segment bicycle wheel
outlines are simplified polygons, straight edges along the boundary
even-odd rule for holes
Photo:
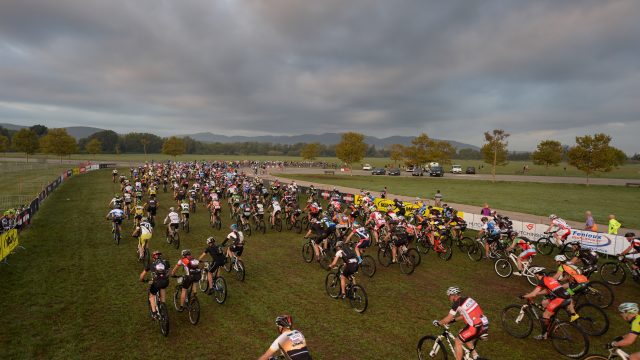
[[[536,248],[538,252],[544,255],[549,255],[552,253],[555,246],[549,237],[543,237],[537,240]]]
[[[175,310],[180,311],[178,312],[182,311],[180,308],[180,297],[182,288],[179,284],[178,286],[176,286],[173,298],[174,306]]]
[[[337,273],[335,272],[332,272],[328,273],[325,279],[325,288],[327,295],[328,295],[332,298],[337,299],[340,294],[341,289],[340,288],[340,279]]]
[[[369,277],[373,277],[376,271],[376,266],[375,261],[372,257],[368,255],[364,255],[363,257],[362,255],[362,261],[360,265],[360,269],[364,275],[368,276]]]
[[[408,275],[412,274],[415,268],[415,264],[411,261],[413,260],[405,254],[401,254],[399,255],[398,256],[398,261],[400,269],[400,271],[404,274]]]
[[[306,263],[310,263],[313,261],[315,253],[314,250],[313,245],[309,242],[305,242],[302,247],[302,256],[303,258]]]
[[[218,217],[216,220],[215,227],[218,229],[216,230],[221,230],[222,224],[221,220]]]
[[[222,304],[226,301],[227,293],[227,289],[226,280],[222,277],[217,277],[214,282],[214,292],[213,294],[215,299],[217,303]]]
[[[471,260],[476,261],[480,261],[483,257],[484,253],[484,249],[482,248],[480,243],[476,241],[473,245],[470,246],[468,252],[468,256]]]
[[[160,330],[163,336],[167,337],[169,333],[169,322],[168,311],[165,304],[159,301],[158,306],[159,322]]]
[[[501,323],[504,330],[512,336],[518,338],[525,338],[529,336],[533,329],[533,319],[531,313],[522,307],[522,305],[512,304],[504,308],[501,314]]]
[[[328,249],[320,253],[320,257],[319,264],[322,269],[326,270],[330,270],[329,266],[331,263],[331,259],[332,259],[329,253]]]
[[[172,241],[173,244],[176,249],[179,249],[180,247],[180,236],[178,232],[175,232],[174,237],[174,239]]]
[[[421,261],[421,256],[419,252],[414,248],[409,248],[406,255],[412,260],[415,265],[416,266],[420,265]]]
[[[426,255],[427,254],[429,253],[430,247],[430,246],[428,242],[429,241],[424,238],[419,238],[416,242],[416,249],[420,252]]]
[[[575,258],[573,257],[577,256],[578,252],[573,250],[571,243],[565,243],[562,247],[560,251],[560,253],[565,255],[569,260]]]
[[[259,230],[257,231],[261,231],[264,235],[266,232],[266,225],[264,221],[264,220],[261,219],[259,222],[258,227],[259,225]]]
[[[113,234],[114,240],[117,246],[120,242],[120,231],[116,228]]]
[[[587,353],[589,346],[589,340],[586,334],[576,326],[565,322],[559,322],[554,326],[549,335],[551,339],[554,349],[559,353],[570,358],[580,358]]]
[[[589,355],[582,360],[610,360],[610,358],[608,357],[603,356],[599,355]],[[613,358],[611,359],[616,359],[614,358]]]
[[[349,297],[349,301],[350,305],[355,311],[359,313],[363,313],[367,309],[368,303],[368,298],[366,293],[363,287],[359,285],[353,285],[350,291],[351,293]]]
[[[459,240],[458,245],[459,250],[464,253],[468,252],[469,247],[474,243],[474,240],[469,237],[465,237],[467,236],[463,237]]]
[[[608,284],[613,285],[620,285],[625,281],[626,277],[626,272],[622,266],[618,263],[614,262],[609,262],[603,264],[600,268],[600,275],[604,281]]]
[[[450,260],[452,256],[452,247],[451,240],[449,239],[442,239],[442,240],[436,250],[438,257],[443,260],[446,261]]]
[[[282,219],[280,217],[276,217],[275,220],[275,229],[279,232],[283,231],[282,230]]]
[[[286,228],[287,230],[291,230],[293,227],[293,223],[292,225],[291,220],[290,218],[286,218]]]
[[[207,291],[209,287],[208,277],[208,273],[206,269],[207,265],[208,264],[205,264],[205,268],[202,272],[201,277],[198,283],[199,289],[203,292],[207,292]]]
[[[538,281],[535,275],[527,271],[523,274],[526,278],[530,285],[535,286],[539,285],[538,284]]]
[[[383,267],[387,267],[391,264],[392,260],[392,255],[390,250],[387,246],[383,246],[378,249],[378,260]]]
[[[611,306],[614,300],[614,296],[613,292],[610,287],[606,283],[599,281],[591,281],[587,289],[585,289],[584,296],[587,302],[603,309]]]
[[[189,306],[189,312],[188,314],[191,324],[195,325],[198,323],[200,316],[200,305],[198,300],[196,296],[192,295]]]
[[[296,233],[300,234],[302,232],[302,228],[301,221],[298,219],[297,218],[294,224],[293,225],[294,230],[295,228]]]
[[[507,278],[511,276],[513,272],[513,267],[511,263],[508,259],[504,259],[502,258],[497,260],[494,264],[494,269],[497,275],[502,278]]]
[[[248,221],[247,223],[244,227],[244,232],[249,236],[251,236],[252,232],[250,224],[248,224]]]
[[[417,353],[420,360],[434,359],[438,359],[447,360],[446,348],[443,343],[434,336],[428,335],[421,338],[418,343],[417,348]]]
[[[600,308],[591,304],[582,304],[576,308],[576,311],[580,316],[575,322],[580,329],[588,335],[593,336],[600,336],[607,332],[609,328],[609,321],[605,312]]]
[[[307,217],[305,216],[304,216],[301,221],[301,228],[305,230],[308,230],[309,226],[309,221]]]
[[[240,281],[244,281],[245,277],[245,268],[243,263],[242,260],[238,260],[236,261],[235,270],[235,275],[236,279]]]
[[[224,265],[223,266],[224,269],[227,273],[231,271],[233,264],[233,260],[228,258],[227,258]]]

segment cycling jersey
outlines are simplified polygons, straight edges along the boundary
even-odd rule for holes
[[[338,251],[337,250],[335,257],[337,258],[341,258],[344,263],[344,267],[341,273],[345,276],[349,276],[355,273],[358,269],[358,261],[355,253],[350,247],[346,247]]]
[[[489,322],[487,318],[480,307],[474,299],[466,297],[460,297],[458,300],[454,301],[450,310],[449,314],[454,317],[458,315],[462,316],[465,322],[469,326],[476,326],[480,325],[487,326]]]
[[[110,211],[108,215],[112,217],[113,221],[114,220],[122,219],[124,216],[124,211],[120,209],[114,209]]]
[[[148,222],[141,222],[139,226],[140,226],[143,233],[148,232],[152,232],[153,229],[151,224]]]
[[[275,201],[273,202],[272,203],[273,210],[274,214],[276,212],[281,211],[281,208],[279,204]]]
[[[279,350],[283,352],[286,356],[292,360],[310,360],[312,359],[307,348],[306,341],[302,333],[296,330],[284,331],[270,346],[270,350],[275,352]]]
[[[631,325],[631,333],[640,336],[640,315],[636,315],[635,318],[630,321]]]
[[[227,239],[231,240],[235,246],[243,246],[244,244],[244,237],[242,232],[238,231],[232,231],[227,235]]]
[[[187,203],[181,203],[181,213],[184,214],[188,214],[189,212],[189,204]]]
[[[157,206],[157,202],[154,200],[149,200],[148,205],[148,209],[155,209]]]
[[[548,294],[553,298],[569,299],[570,297],[569,293],[562,286],[557,280],[553,278],[548,276],[544,276],[542,280],[540,280],[538,284],[536,289],[547,290]]]
[[[632,239],[630,244],[636,252],[640,253],[640,238],[636,238]]]
[[[149,264],[145,270],[148,272],[151,271],[154,278],[159,277],[165,278],[168,277],[168,270],[170,267],[167,261],[163,259],[158,259],[154,261],[155,262]]]
[[[560,273],[564,273],[568,274],[571,279],[575,282],[579,284],[586,283],[590,280],[584,275],[582,275],[576,267],[572,265],[565,264],[561,264],[558,268],[558,272]]]
[[[142,206],[136,206],[135,209],[135,215],[138,216],[142,216],[144,212],[144,207]]]
[[[598,260],[598,253],[590,249],[582,249],[578,251],[577,257],[586,265],[592,265],[596,264]]]
[[[491,221],[487,221],[486,223],[482,225],[482,230],[483,230],[488,234],[492,236],[495,236],[500,234],[500,230],[497,226],[495,222]]]
[[[552,224],[560,229],[565,230],[571,230],[571,228],[566,222],[566,221],[560,218],[557,218],[552,220]]]
[[[171,224],[179,224],[180,222],[180,218],[177,212],[170,212],[165,219],[165,223],[169,218]]]
[[[259,202],[256,206],[256,210],[257,214],[264,214],[264,206],[260,203]]]
[[[332,230],[336,228],[336,224],[332,221],[326,217],[321,220],[321,224],[325,230]]]
[[[131,203],[132,201],[131,194],[129,192],[125,192],[124,197],[125,204],[126,203]]]

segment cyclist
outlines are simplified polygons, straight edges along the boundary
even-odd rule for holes
[[[166,296],[166,289],[169,285],[168,272],[170,266],[167,260],[162,259],[162,253],[156,249],[152,255],[153,262],[149,264],[142,272],[140,275],[140,281],[143,282],[147,273],[152,271],[152,282],[149,289],[149,301],[152,311],[152,315],[155,319],[157,316],[157,304],[153,300],[153,296],[157,295],[160,291],[160,301],[164,303]]]
[[[482,235],[486,235],[486,241],[484,245],[486,258],[489,259],[490,247],[493,243],[500,240],[500,229],[493,220],[489,220],[486,216],[481,218],[482,225],[481,229],[478,233],[478,237],[481,237]]]
[[[392,254],[392,263],[397,263],[397,258],[398,250],[402,249],[402,247],[408,245],[408,235],[405,227],[401,225],[399,220],[393,220],[393,219],[389,221],[390,227],[389,231],[384,240],[387,241],[392,240],[391,246]]]
[[[180,222],[180,217],[173,207],[169,207],[169,212],[165,219],[163,223],[167,225],[167,230],[168,234],[172,237],[174,236],[174,231],[178,229]]]
[[[631,329],[629,333],[623,336],[617,338],[607,346],[614,347],[625,347],[633,344],[640,334],[640,315],[638,315],[639,307],[637,303],[626,302],[619,305],[618,310],[623,319],[631,324]],[[631,360],[640,360],[640,352],[637,352],[630,355],[628,359]]]
[[[115,232],[116,228],[120,233],[121,229],[121,225],[124,217],[124,211],[117,207],[114,209],[110,210],[108,214],[106,215],[106,219],[111,219],[114,225],[112,232]]]
[[[508,236],[512,243],[505,251],[513,251],[518,245],[521,249],[521,251],[517,257],[517,265],[518,271],[516,271],[512,274],[519,276],[523,270],[524,266],[523,263],[526,261],[530,261],[532,257],[536,255],[536,250],[534,246],[530,244],[525,238],[518,237],[518,231],[511,231]]]
[[[253,214],[256,224],[261,220],[264,218],[264,206],[260,200],[258,199],[256,203],[253,206]]]
[[[580,242],[571,242],[572,250],[577,254],[567,263],[575,265],[579,262],[582,264],[582,272],[585,274],[589,274],[597,270],[597,264],[599,256],[594,250],[588,248],[582,249]]]
[[[188,218],[189,220],[190,205],[188,204],[190,203],[185,200],[183,200],[180,205],[181,218],[180,222],[185,223]]]
[[[578,319],[579,315],[575,313],[574,306],[569,293],[557,280],[551,277],[547,276],[546,269],[542,267],[534,267],[529,270],[535,275],[539,285],[532,291],[520,297],[524,299],[531,299],[541,294],[547,295],[550,299],[543,299],[542,304],[545,308],[543,315],[543,327],[542,334],[535,337],[535,339],[540,340],[547,339],[549,329],[551,316],[555,314],[556,310],[563,307],[567,307],[571,316],[570,321],[572,322]]]
[[[640,238],[637,238],[633,232],[629,232],[625,234],[625,237],[630,244],[620,255],[621,258],[630,253],[640,253]],[[635,275],[640,275],[640,257],[637,257],[633,263],[631,263],[631,266]]]
[[[343,263],[340,280],[341,284],[341,289],[340,298],[345,298],[346,294],[346,282],[348,278],[357,272],[358,268],[358,260],[354,251],[349,247],[344,245],[344,241],[338,241],[335,246],[337,251],[333,260],[329,267],[333,268],[337,267],[337,263],[339,259],[342,259]],[[352,279],[355,285],[355,278]]]
[[[558,229],[553,232],[553,236],[555,240],[555,243],[559,246],[564,242],[571,233],[571,228],[566,221],[558,217],[554,213],[549,216],[550,221],[550,225],[545,232],[549,233],[554,227]]]
[[[115,193],[114,198],[113,197],[109,204],[109,207],[114,208],[121,208],[123,200],[119,193]]]
[[[139,259],[142,259],[144,255],[144,249],[147,248],[148,241],[151,239],[153,233],[153,229],[151,225],[146,217],[142,217],[140,222],[136,226],[132,235],[135,239],[136,237],[138,241],[137,253],[138,252]]]
[[[115,181],[118,176],[118,171],[117,169],[113,169],[112,172],[112,180],[114,184],[115,182]]]
[[[433,321],[434,326],[440,326],[449,324],[455,321],[463,320],[466,325],[459,333],[455,340],[455,360],[461,360],[463,356],[463,343],[467,348],[472,349],[472,354],[474,358],[478,356],[475,350],[475,342],[483,335],[488,333],[488,328],[489,322],[478,303],[473,299],[469,297],[463,297],[461,289],[455,286],[447,288],[446,293],[452,304],[451,311],[442,319]]]
[[[125,190],[124,195],[123,193],[124,201],[124,207],[123,209],[125,213],[129,214],[131,211],[132,201],[132,197],[130,192]]]
[[[349,243],[351,238],[355,235],[357,236],[359,240],[355,246],[355,252],[358,260],[358,264],[362,262],[361,251],[360,249],[365,249],[369,247],[371,243],[369,233],[365,227],[360,225],[356,220],[353,224],[351,233],[347,237],[345,240],[346,243]]]
[[[559,281],[566,281],[567,283],[563,284],[563,287],[568,290],[568,294],[572,295],[579,292],[587,287],[589,283],[589,279],[579,271],[579,269],[575,265],[567,264],[568,260],[566,256],[561,254],[555,256],[554,260],[556,261],[558,268],[556,274],[552,277]]]
[[[156,201],[155,196],[152,196],[149,200],[146,207],[147,211],[147,216],[152,224],[155,224],[154,219],[157,213],[157,209],[159,204],[157,200]]]
[[[184,309],[184,304],[187,293],[187,290],[191,288],[192,294],[196,294],[196,285],[201,277],[201,271],[199,268],[199,260],[192,257],[190,249],[184,249],[181,253],[181,258],[174,267],[171,272],[171,276],[174,276],[179,267],[182,266],[186,275],[183,278],[181,286],[182,288],[180,299],[180,308],[178,311],[182,312]]]
[[[313,360],[308,350],[305,338],[303,334],[297,330],[292,330],[292,319],[290,315],[279,315],[275,321],[276,325],[280,334],[277,339],[273,342],[269,348],[258,360],[269,360],[279,351],[282,353],[286,360]]]
[[[211,213],[211,222],[213,225],[220,216],[221,208],[221,206],[220,202],[217,197],[211,201],[209,205],[209,209]]]
[[[245,228],[243,227],[247,224],[252,213],[251,206],[250,204],[243,200],[242,201],[240,205],[240,218],[242,225],[243,230]]]
[[[134,208],[134,226],[138,226],[140,224],[141,220],[144,215],[145,211],[145,206],[140,203],[138,203]]]
[[[274,196],[272,199],[271,206],[270,204],[269,209],[271,209],[271,227],[272,229],[275,224],[275,217],[278,216],[281,211],[281,207],[277,199],[278,198]]]
[[[365,224],[366,227],[369,223],[373,225],[373,231],[374,239],[378,244],[380,240],[379,235],[380,229],[386,225],[386,221],[383,215],[378,211],[376,206],[372,205],[369,209],[370,213],[369,214],[369,218]]]
[[[216,243],[214,237],[210,236],[206,241],[207,246],[201,255],[200,255],[198,260],[201,261],[208,253],[211,257],[212,261],[209,266],[207,270],[207,274],[209,286],[208,294],[211,294],[213,292],[214,286],[213,280],[219,276],[219,268],[225,264],[226,258],[220,247]]]
[[[238,230],[237,224],[231,224],[230,228],[231,232],[227,236],[225,240],[225,244],[227,241],[231,241],[232,243],[227,249],[226,256],[230,258],[234,256],[239,260],[241,260],[241,256],[243,252],[244,246],[244,236],[242,232]]]

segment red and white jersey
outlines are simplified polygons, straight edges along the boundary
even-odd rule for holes
[[[560,229],[565,230],[571,230],[571,228],[566,222],[566,221],[560,218],[557,218],[552,220],[552,224]]]
[[[470,326],[481,325],[488,325],[488,320],[484,314],[482,310],[478,304],[474,299],[461,297],[453,303],[449,314],[455,317],[459,315],[462,316],[466,324]]]

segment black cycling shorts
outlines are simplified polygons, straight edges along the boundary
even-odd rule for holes
[[[156,216],[157,210],[157,208],[149,208],[148,211],[152,216]]]
[[[153,280],[153,281],[150,287],[149,292],[154,295],[158,294],[159,290],[167,288],[169,284],[169,280],[165,277],[158,277]]]
[[[230,250],[237,256],[241,256],[243,252],[244,246],[231,245]]]
[[[181,285],[183,289],[189,289],[191,285],[195,282],[198,282],[201,278],[201,272],[196,272],[196,273],[186,276],[183,277],[183,280]]]
[[[224,265],[226,262],[226,257],[223,255],[219,255],[221,256],[217,256],[213,262],[209,264],[209,266],[207,270],[208,272],[214,274],[219,267]]]
[[[179,223],[172,223],[170,224],[171,228],[176,229],[178,229],[179,225]]]
[[[358,269],[358,264],[356,263],[349,263],[345,265],[343,269],[342,274],[346,277],[350,276],[356,273]]]

